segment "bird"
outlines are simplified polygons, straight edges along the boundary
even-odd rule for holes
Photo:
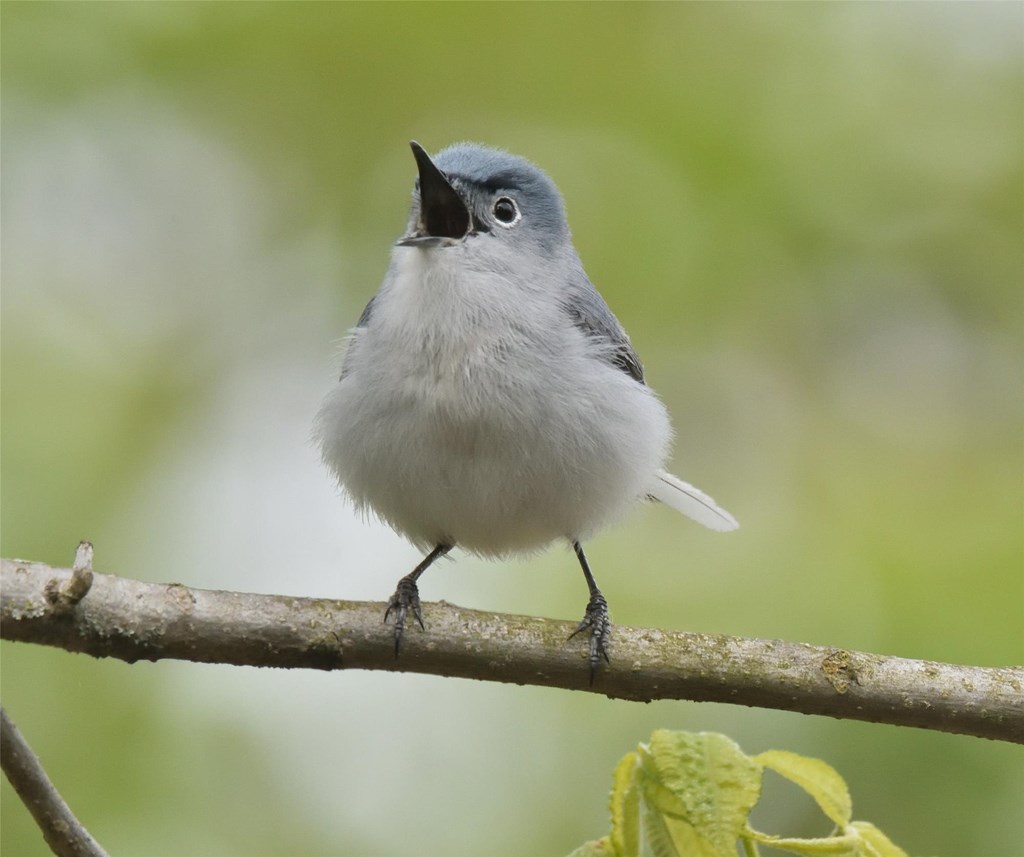
[[[384,280],[350,332],[339,377],[316,416],[314,434],[324,463],[358,510],[374,515],[425,553],[423,560],[400,580],[385,609],[384,622],[393,619],[394,653],[398,658],[409,613],[425,631],[418,586],[422,573],[455,548],[492,560],[527,554],[562,540],[573,547],[590,593],[583,617],[570,639],[586,631],[591,685],[602,659],[609,663],[611,627],[608,607],[581,544],[646,500],[657,500],[715,531],[736,530],[738,521],[703,492],[664,470],[673,432],[665,406],[646,383],[644,368],[626,332],[586,274],[573,243],[562,196],[549,175],[526,158],[476,143],[456,143],[431,157],[417,141],[410,142],[417,169],[407,227],[393,247]]]

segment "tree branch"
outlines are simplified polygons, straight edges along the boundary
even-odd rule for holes
[[[39,761],[4,709],[0,708],[0,763],[5,774],[16,792],[29,810],[42,832],[45,841],[57,857],[107,857],[106,853],[77,819],[48,778]]]
[[[179,584],[153,584],[95,573],[88,594],[68,611],[46,593],[66,591],[73,571],[25,561],[3,560],[0,572],[0,637],[127,661],[173,659],[210,663],[291,668],[393,670],[588,691],[628,700],[678,699],[723,702],[930,729],[1024,743],[1024,667],[986,668],[905,659],[795,643],[614,626],[610,665],[601,667],[591,688],[584,646],[567,642],[573,623],[468,610],[444,602],[423,604],[426,631],[407,629],[400,658],[395,658],[391,627],[382,623],[384,604],[191,589]]]

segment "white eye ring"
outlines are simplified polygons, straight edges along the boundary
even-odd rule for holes
[[[493,214],[498,224],[506,228],[510,228],[516,225],[522,219],[522,215],[514,199],[506,196],[502,196],[497,199],[493,206]]]

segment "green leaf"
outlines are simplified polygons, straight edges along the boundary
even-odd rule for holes
[[[858,855],[865,857],[908,857],[907,853],[896,845],[881,831],[870,822],[854,821],[850,826],[850,830],[859,836],[861,845]]]
[[[613,853],[611,845],[608,836],[601,839],[587,842],[577,848],[567,856],[569,857],[610,857]]]
[[[801,787],[811,795],[825,814],[842,830],[849,825],[852,814],[852,804],[847,785],[841,776],[829,765],[818,759],[802,756],[788,751],[770,750],[753,757],[754,761],[778,773]]]
[[[855,821],[848,826],[842,835],[824,838],[805,839],[801,838],[786,838],[762,833],[749,828],[745,834],[746,838],[769,846],[773,848],[811,857],[826,855],[830,857],[909,857],[904,851],[895,845],[879,830],[873,825],[867,822]]]
[[[722,735],[714,733],[691,733],[656,730],[649,743],[640,753],[644,778],[650,778],[642,793],[656,807],[661,807],[669,817],[685,821],[710,850],[692,852],[697,854],[734,855],[738,836],[745,830],[747,816],[760,795],[762,768],[744,754],[734,742]]]
[[[643,814],[644,830],[645,856],[656,857],[735,857],[736,852],[734,848],[724,854],[697,833],[693,826],[683,820],[662,814],[649,805],[645,805]]]
[[[757,843],[808,857],[908,857],[882,833],[868,822],[850,822],[851,801],[845,781],[825,762],[784,751],[770,751],[749,758],[727,737],[713,733],[691,733],[657,730],[648,743],[625,755],[616,766],[610,798],[612,829],[608,837],[582,845],[569,857],[735,857],[738,839],[748,855],[757,853]],[[838,828],[838,834],[821,838],[790,838],[762,833],[749,827],[748,815],[760,796],[764,768],[770,768],[807,791]]]
[[[859,857],[863,853],[859,849],[860,839],[855,835],[849,835],[818,838],[787,838],[769,834],[765,834],[749,828],[745,834],[747,838],[774,848],[812,857],[819,855],[830,855],[830,857]]]
[[[645,774],[641,786],[641,795],[645,805],[663,815],[687,821],[690,817],[688,808],[678,796],[656,780]]]
[[[612,853],[617,857],[639,857],[640,827],[640,794],[638,781],[639,761],[638,752],[630,752],[624,756],[616,766],[613,776],[613,784],[609,804],[612,823],[612,830],[608,838]]]

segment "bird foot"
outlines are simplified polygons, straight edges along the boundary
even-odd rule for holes
[[[607,651],[607,647],[610,640],[611,625],[607,602],[600,590],[595,590],[588,603],[583,620],[579,624],[575,631],[570,635],[569,640],[584,631],[589,629],[590,647],[588,658],[588,663],[590,671],[590,684],[593,685],[595,676],[602,656],[606,662],[610,663]]]
[[[387,622],[393,611],[395,615],[394,633],[395,655],[396,659],[399,654],[407,613],[411,610],[413,616],[424,631],[425,629],[422,617],[418,588],[414,578],[407,576],[399,581],[395,592],[390,599],[384,615],[384,621]]]

